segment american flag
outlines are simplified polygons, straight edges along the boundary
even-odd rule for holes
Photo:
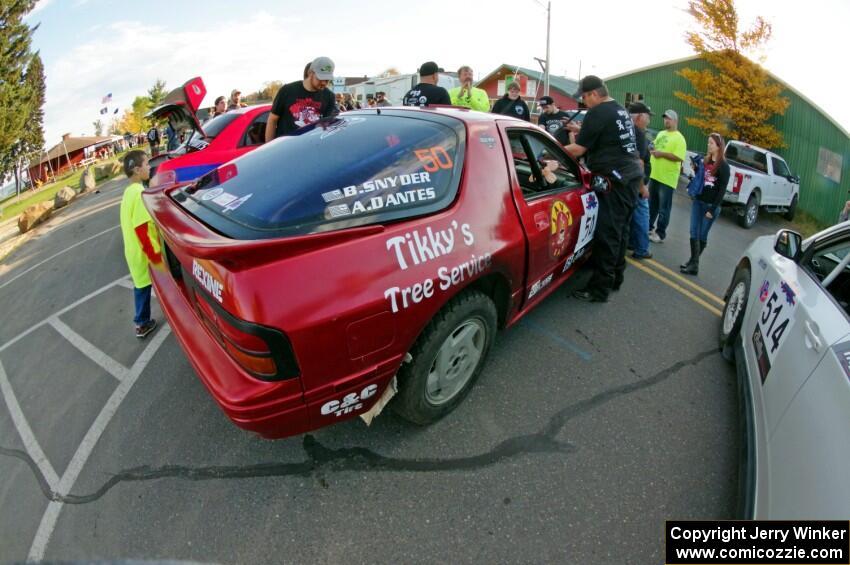
[[[101,103],[104,104],[111,102],[112,98],[112,93],[108,93],[107,95],[103,97]]]

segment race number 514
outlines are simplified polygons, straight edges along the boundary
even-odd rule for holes
[[[773,290],[764,305],[758,319],[758,323],[765,341],[769,358],[772,364],[777,351],[787,333],[787,329],[793,320],[794,305],[783,299],[783,296]]]

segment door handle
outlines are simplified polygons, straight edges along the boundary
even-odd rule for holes
[[[822,345],[817,328],[814,324],[807,320],[805,323],[805,331],[807,338],[807,345],[812,348],[816,351],[821,351]]]

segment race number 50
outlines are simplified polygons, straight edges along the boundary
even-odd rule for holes
[[[430,148],[414,150],[416,156],[423,165],[424,170],[428,172],[436,172],[441,169],[451,169],[453,166],[453,162],[450,156],[442,146],[435,146]]]

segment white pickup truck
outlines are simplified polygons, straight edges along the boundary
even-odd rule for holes
[[[747,230],[755,225],[760,207],[769,212],[782,212],[786,220],[792,220],[795,214],[799,198],[799,177],[792,174],[787,164],[783,158],[765,149],[737,141],[729,141],[726,147],[726,158],[730,165],[730,178],[724,198],[724,204],[732,204],[738,208],[738,223]]]
[[[799,177],[792,174],[787,164],[783,158],[765,149],[738,141],[729,141],[726,146],[726,157],[730,165],[730,178],[723,201],[725,205],[731,205],[737,208],[739,226],[750,229],[756,222],[760,207],[766,211],[783,213],[786,220],[792,220],[795,214],[799,198]],[[693,169],[689,158],[683,167],[683,174],[689,177],[693,175]],[[691,157],[696,153],[688,152]]]

